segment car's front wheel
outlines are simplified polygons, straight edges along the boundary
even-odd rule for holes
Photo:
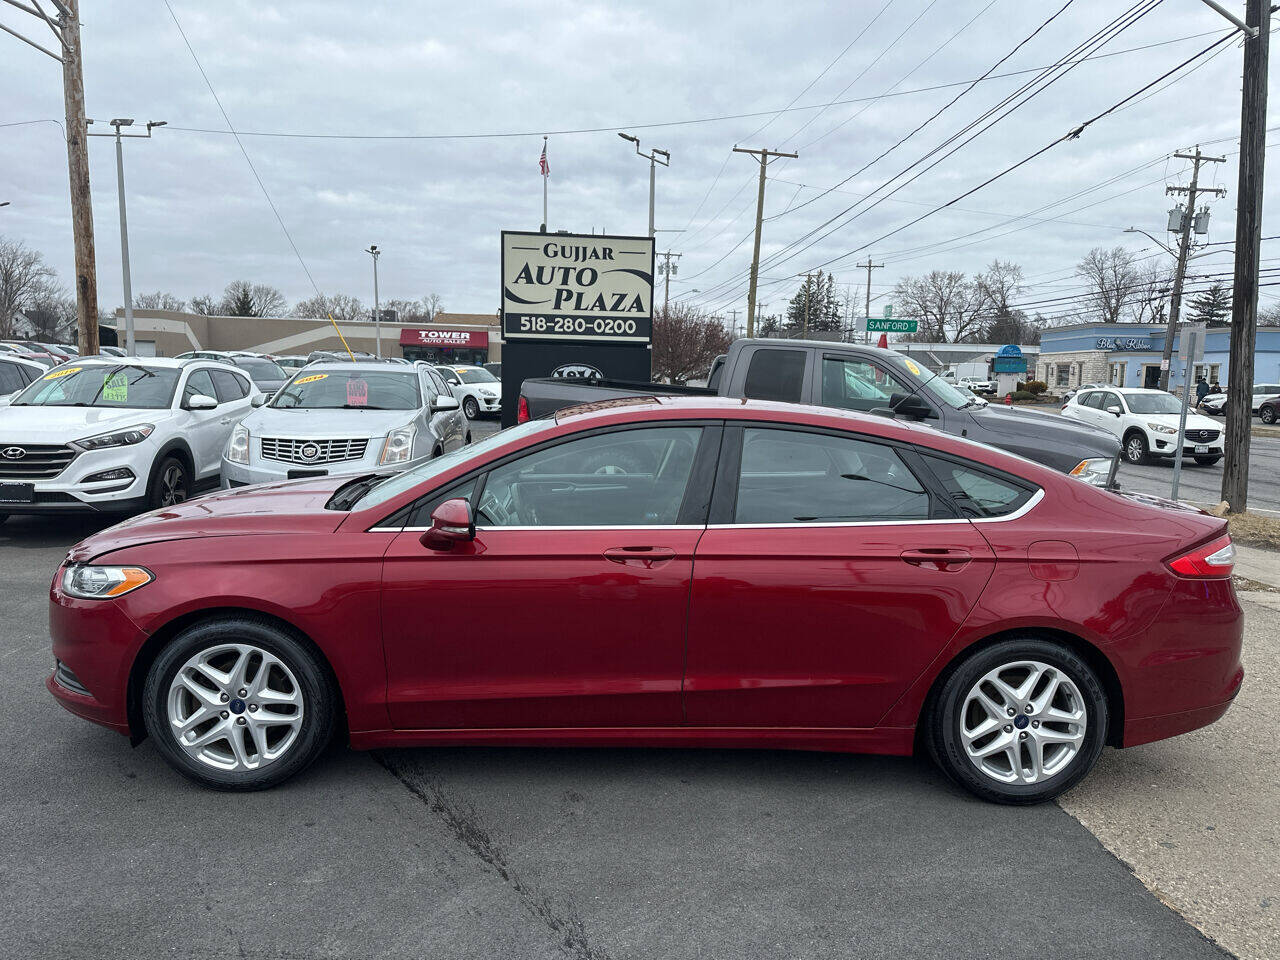
[[[191,483],[185,463],[177,456],[168,456],[161,462],[153,475],[148,493],[148,505],[151,510],[172,506],[185,501],[190,495]]]
[[[1275,407],[1265,406],[1260,409],[1259,414],[1262,423],[1269,425],[1274,424],[1277,419],[1277,411]]]
[[[464,413],[468,420],[476,420],[479,414],[479,409],[477,401],[472,397],[468,397],[464,399],[463,408]]]
[[[1097,675],[1080,657],[1061,645],[1036,638],[1005,640],[970,655],[945,681],[926,719],[926,740],[933,758],[954,781],[981,798],[1008,804],[1028,804],[1049,800],[1078,783],[1094,765],[1105,742],[1109,716],[1107,698]]]
[[[1147,461],[1149,454],[1149,448],[1145,437],[1139,432],[1133,432],[1125,439],[1124,446],[1125,459],[1132,464],[1142,464]]]
[[[315,760],[331,738],[336,707],[334,689],[317,657],[307,645],[267,620],[247,615],[206,620],[181,631],[162,651],[148,670],[143,693],[143,714],[147,731],[166,760],[183,775],[202,785],[227,790],[255,790],[274,786],[301,771]]]

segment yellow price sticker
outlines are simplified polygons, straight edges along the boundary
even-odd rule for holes
[[[918,376],[921,375],[920,369],[912,360],[904,358],[904,363],[911,373]]]
[[[294,381],[294,385],[300,385],[317,381],[327,378],[329,374],[323,373],[317,374],[306,376]]]
[[[79,372],[83,368],[75,367],[70,368],[64,368],[52,370],[41,379],[48,380],[52,380],[67,376]]]

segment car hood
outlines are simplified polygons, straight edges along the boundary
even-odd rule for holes
[[[68,552],[68,559],[74,562],[84,562],[111,552],[148,543],[196,538],[254,535],[299,535],[332,533],[347,516],[347,512],[325,510],[324,505],[338,487],[352,480],[352,476],[332,476],[267,484],[218,492],[133,517],[83,540]]]
[[[416,410],[283,409],[262,406],[241,421],[252,435],[306,439],[325,439],[359,437],[379,437],[404,426],[415,418]]]
[[[63,443],[147,422],[155,423],[171,416],[170,409],[121,409],[109,408],[8,405],[0,413],[0,442]]]
[[[1118,440],[1110,434],[1056,414],[1002,406],[995,403],[968,411],[975,421],[995,435],[1011,438],[1036,438],[1059,444],[1074,443],[1100,457],[1114,457],[1120,448]]]
[[[1223,426],[1220,422],[1189,411],[1186,422],[1186,428],[1190,430],[1221,430]],[[1135,414],[1131,415],[1149,422],[1170,426],[1175,429],[1179,426],[1180,414]]]

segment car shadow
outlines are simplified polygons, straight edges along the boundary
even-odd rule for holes
[[[31,549],[47,549],[51,547],[70,546],[120,521],[122,517],[88,513],[84,514],[38,516],[26,515],[11,515],[0,527],[0,545]]]

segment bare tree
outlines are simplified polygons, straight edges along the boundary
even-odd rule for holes
[[[977,284],[959,272],[935,270],[921,277],[906,277],[899,281],[894,290],[895,301],[904,317],[918,320],[918,331],[909,337],[916,342],[971,342],[981,333],[984,298]]]
[[[65,290],[49,283],[44,289],[29,300],[23,311],[33,328],[34,339],[43,342],[74,342],[76,337],[77,305],[74,297],[68,296]]]
[[[1083,300],[1091,314],[1104,322],[1113,323],[1121,322],[1127,307],[1137,294],[1140,284],[1140,277],[1131,254],[1122,247],[1117,246],[1109,250],[1099,247],[1092,248],[1076,267],[1077,275],[1084,280],[1087,288]]]
[[[335,321],[350,322],[367,321],[371,319],[371,314],[359,299],[345,294],[338,293],[331,296],[317,295],[298,302],[292,312],[293,317],[324,318],[331,316]]]
[[[1258,314],[1257,323],[1258,327],[1280,327],[1280,303],[1274,303],[1264,309],[1259,310]]]
[[[237,280],[227,285],[221,301],[218,306],[220,315],[257,317],[282,316],[287,309],[287,302],[279,289],[263,284],[253,284],[247,281]]]
[[[421,301],[423,309],[421,319],[429,322],[433,320],[438,313],[442,311],[442,298],[437,294],[433,292],[427,294]]]
[[[695,308],[677,301],[672,304],[667,315],[655,314],[653,322],[652,368],[654,377],[668,380],[672,383],[682,384],[691,378],[706,374],[716,356],[726,352],[731,341],[731,336],[720,320],[703,313]]]
[[[28,248],[19,241],[0,237],[0,339],[14,336],[14,324],[17,314],[31,304],[37,298],[48,295],[53,288],[55,274],[40,252]]]
[[[170,293],[159,291],[150,293],[135,295],[133,305],[135,309],[141,309],[160,310],[176,312],[186,311],[186,302]]]
[[[200,295],[192,298],[191,303],[191,308],[194,313],[206,316],[211,316],[219,314],[219,301],[213,297],[208,295]]]
[[[1132,300],[1128,307],[1130,318],[1137,323],[1164,324],[1167,319],[1168,300],[1172,287],[1172,277],[1166,268],[1157,263],[1152,263],[1137,269],[1137,279]]]

